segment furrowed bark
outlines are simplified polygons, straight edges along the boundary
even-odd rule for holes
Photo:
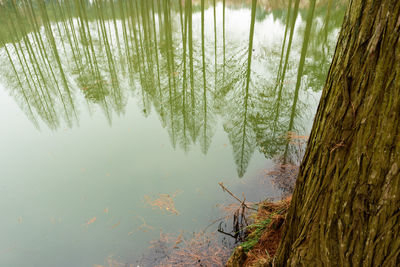
[[[275,259],[275,266],[400,266],[400,40],[400,0],[351,0],[344,20],[334,56],[315,119],[305,156],[301,166],[285,228],[285,232]]]

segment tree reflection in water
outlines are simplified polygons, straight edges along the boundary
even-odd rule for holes
[[[330,0],[311,1],[304,26],[299,22],[304,8],[299,0],[290,0],[287,9],[277,8],[253,0],[251,4],[251,16],[247,36],[239,36],[225,30],[231,13],[247,3],[232,1],[166,1],[84,0],[47,2],[30,0],[19,1],[3,1],[0,8],[0,18],[1,73],[12,95],[31,121],[38,127],[43,122],[50,128],[56,130],[64,123],[70,127],[79,123],[79,112],[91,111],[96,107],[100,107],[110,124],[114,115],[123,116],[130,94],[137,98],[144,117],[153,112],[157,113],[163,126],[168,131],[172,145],[177,146],[187,152],[194,144],[199,144],[203,153],[207,153],[219,122],[222,123],[231,143],[239,177],[243,176],[256,148],[268,158],[278,155],[284,158],[284,164],[294,164],[293,157],[299,150],[286,139],[288,132],[302,133],[306,130],[305,123],[314,112],[307,109],[310,104],[309,97],[322,88],[340,21],[339,17],[343,12],[342,6]],[[286,26],[281,46],[260,43],[263,35],[271,34],[262,22],[271,18]]]

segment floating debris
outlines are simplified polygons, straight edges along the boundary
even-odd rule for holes
[[[167,194],[158,194],[158,198],[152,200],[150,196],[146,195],[144,197],[144,202],[154,208],[158,208],[163,211],[166,211],[172,214],[179,215],[179,213],[176,209],[175,206],[174,199],[178,194],[182,192],[183,191],[177,190],[173,195]]]
[[[230,249],[226,247],[220,242],[216,233],[195,233],[185,236],[183,231],[178,234],[163,233],[161,230],[159,239],[150,242],[151,244],[149,252],[141,258],[139,262],[140,266],[178,267],[189,266],[223,266],[230,254]]]
[[[128,236],[133,235],[135,232],[140,231],[144,232],[153,231],[155,228],[147,224],[144,218],[138,215],[136,216],[142,221],[142,225],[139,226],[139,227],[132,231],[128,233]]]
[[[281,190],[284,197],[291,195],[293,193],[295,185],[299,170],[299,166],[294,164],[288,163],[285,164],[280,162],[276,162],[272,169],[268,171],[265,171],[265,176],[269,178],[272,184]]]
[[[120,222],[118,222],[111,227],[113,229],[114,229],[120,225]]]
[[[287,132],[287,138],[290,140],[300,140],[307,141],[309,139],[309,135],[299,135],[298,133],[290,131],[291,132]]]
[[[94,223],[97,219],[98,218],[94,217],[92,218],[85,223],[85,225],[89,225]]]

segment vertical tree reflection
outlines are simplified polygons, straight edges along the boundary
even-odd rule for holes
[[[332,35],[340,25],[339,15],[342,10],[330,0],[319,0],[327,4],[316,5],[316,0],[311,0],[304,32],[297,32],[295,25],[301,5],[299,0],[289,0],[287,8],[278,19],[286,25],[282,45],[278,47],[267,47],[257,42],[257,33],[270,30],[258,26],[269,14],[276,18],[276,13],[267,12],[266,4],[252,0],[251,5],[246,7],[250,15],[249,34],[238,42],[227,27],[236,11],[237,3],[233,1],[149,0],[81,0],[65,1],[23,0],[19,1],[7,0],[0,2],[0,41],[1,79],[30,120],[38,127],[43,121],[54,131],[64,123],[71,127],[78,122],[80,107],[78,103],[86,103],[90,113],[96,106],[102,109],[107,119],[111,124],[113,114],[124,115],[128,95],[133,94],[137,100],[143,115],[148,116],[153,110],[159,116],[162,126],[168,131],[173,147],[179,146],[187,153],[194,144],[200,146],[203,153],[208,153],[218,119],[224,120],[224,129],[230,141],[239,177],[243,176],[256,147],[268,158],[280,155],[289,159],[296,149],[287,140],[288,133],[300,131],[302,127],[301,113],[306,105],[306,99],[303,95],[307,90],[320,91],[326,73],[320,65],[328,65],[334,43]],[[291,54],[299,49],[300,61],[294,60]],[[315,24],[315,17],[321,17],[324,25]],[[294,36],[303,35],[303,42],[299,44]],[[272,53],[260,53],[265,50]]]
[[[249,40],[247,62],[244,84],[244,90],[237,95],[233,101],[237,102],[236,108],[240,108],[235,112],[230,114],[230,120],[225,129],[228,133],[230,141],[233,147],[234,156],[239,177],[243,176],[249,163],[250,158],[253,153],[255,145],[255,140],[253,130],[249,125],[249,110],[250,94],[249,89],[251,81],[251,66],[253,47],[254,29],[256,8],[257,0],[252,0],[251,18]],[[244,97],[240,97],[241,94]]]

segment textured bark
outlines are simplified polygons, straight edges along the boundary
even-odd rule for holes
[[[284,233],[275,262],[276,266],[400,266],[400,60],[400,0],[351,0],[344,21],[333,60],[315,119],[305,156],[302,163]]]

